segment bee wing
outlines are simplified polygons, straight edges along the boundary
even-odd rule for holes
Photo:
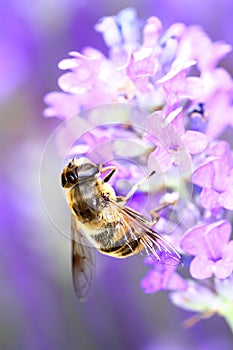
[[[126,206],[122,208],[116,201],[110,200],[112,205],[118,208],[121,219],[121,225],[126,232],[131,232],[131,238],[134,240],[140,241],[144,248],[143,251],[139,251],[139,254],[146,255],[148,258],[161,263],[178,266],[181,262],[181,256],[172,245],[165,240],[162,236],[147,225],[148,220],[144,216],[130,208]],[[126,236],[125,238],[126,242],[124,243],[128,244],[128,240]]]
[[[77,295],[80,300],[84,301],[87,297],[89,293],[92,283],[94,274],[95,260],[95,256],[93,248],[91,247],[82,231],[79,229],[75,218],[72,214],[71,224],[72,236],[72,272],[74,288]]]

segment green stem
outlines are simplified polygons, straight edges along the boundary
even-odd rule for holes
[[[223,316],[228,324],[232,332],[233,332],[233,303],[229,303],[229,301],[225,306],[225,310],[221,310],[221,316]]]

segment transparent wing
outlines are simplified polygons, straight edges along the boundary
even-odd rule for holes
[[[95,259],[94,249],[88,245],[88,242],[85,236],[78,227],[76,219],[72,214],[71,224],[72,238],[72,272],[74,288],[78,298],[83,301],[87,298],[88,295],[91,288],[94,275]]]
[[[138,253],[148,258],[161,263],[178,266],[182,260],[180,255],[173,246],[164,239],[161,235],[156,232],[146,224],[148,220],[139,213],[126,206],[127,207],[121,207],[116,201],[110,200],[111,205],[113,208],[117,206],[119,212],[120,224],[120,230],[129,233],[123,236],[125,243],[130,247],[134,246],[130,242],[129,235],[131,240],[135,240],[139,242],[144,248],[143,250],[139,250]]]

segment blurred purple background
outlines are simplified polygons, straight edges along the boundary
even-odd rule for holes
[[[72,50],[78,50],[87,45],[106,51],[101,35],[94,31],[94,26],[100,17],[114,14],[127,6],[134,6],[143,20],[154,14],[161,19],[165,28],[174,22],[182,21],[186,24],[200,24],[214,40],[223,40],[233,45],[232,25],[233,21],[233,0],[189,0],[156,0],[110,2],[106,0],[42,0],[33,2],[28,0],[1,0],[0,47],[1,150],[0,245],[0,349],[8,350],[17,349],[29,350],[44,349],[112,349],[157,350],[194,349],[213,350],[221,348],[225,350],[232,349],[232,334],[223,320],[217,317],[203,321],[187,331],[182,326],[182,321],[191,315],[174,307],[164,293],[153,295],[144,295],[139,285],[146,269],[138,258],[121,261],[98,255],[95,283],[90,297],[86,303],[82,304],[77,301],[72,288],[70,268],[70,242],[60,235],[47,216],[42,204],[39,185],[40,160],[46,141],[59,122],[55,120],[42,118],[42,112],[44,107],[43,96],[50,91],[57,90],[56,80],[60,74],[56,64]],[[64,203],[57,203],[51,183],[51,196],[57,216],[66,222],[69,230],[69,213],[64,208]],[[233,74],[232,53],[221,63]],[[51,164],[57,155],[55,149],[51,156]]]

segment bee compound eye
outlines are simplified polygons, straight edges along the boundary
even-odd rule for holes
[[[66,177],[65,179],[64,173],[62,173],[61,178],[62,187],[66,187],[65,186],[67,182]]]
[[[67,181],[71,183],[75,183],[76,181],[75,175],[71,172],[68,172],[66,175]]]

